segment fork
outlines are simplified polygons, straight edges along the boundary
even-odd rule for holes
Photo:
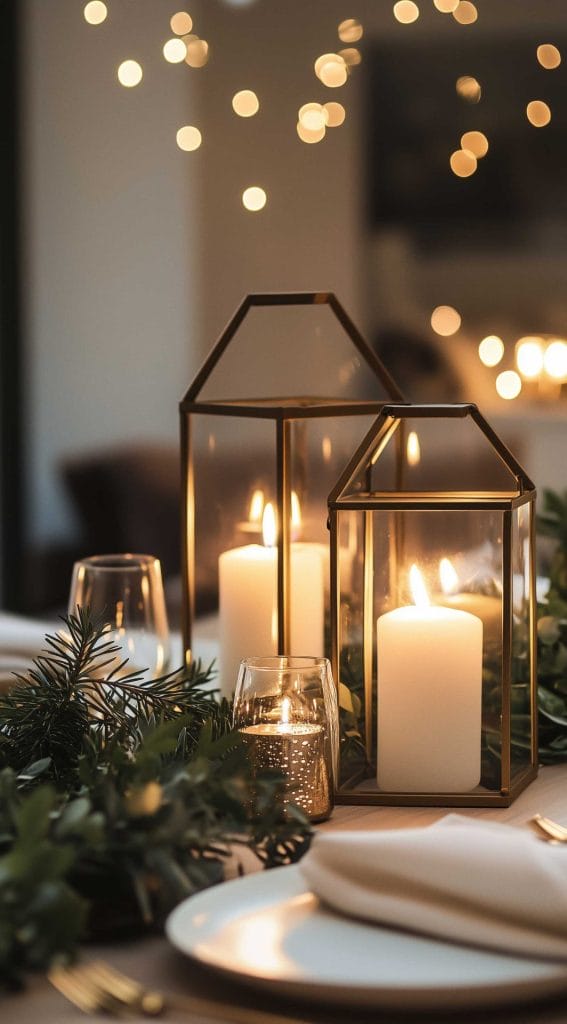
[[[48,973],[48,980],[66,998],[85,1013],[94,1014],[101,1011],[111,1016],[124,1017],[140,1014],[154,1018],[169,1009],[178,1010],[224,1024],[307,1024],[291,1017],[218,1002],[195,996],[165,996],[161,992],[147,988],[102,961],[92,961],[72,967],[55,967]]]
[[[567,843],[567,828],[561,825],[549,818],[536,813],[530,820],[544,835],[540,838],[545,838],[548,842],[559,843]]]

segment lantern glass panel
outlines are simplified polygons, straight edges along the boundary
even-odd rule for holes
[[[520,773],[529,767],[531,758],[530,715],[531,711],[530,680],[533,651],[533,642],[530,613],[530,585],[532,572],[530,534],[530,522],[533,511],[533,504],[528,502],[512,511],[512,643],[511,708],[512,775]]]
[[[211,371],[199,394],[199,401],[248,400],[260,404],[269,400],[299,398],[378,401],[388,399],[388,393],[361,353],[355,346],[330,306],[325,304],[297,305],[274,305],[251,306],[223,356]]]

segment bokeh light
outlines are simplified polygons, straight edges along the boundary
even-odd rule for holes
[[[326,114],[326,122],[328,127],[332,128],[340,126],[344,123],[346,116],[346,112],[344,107],[341,103],[330,101],[325,103],[323,108]]]
[[[300,124],[306,129],[310,131],[318,131],[322,128],[324,129],[327,123],[327,115],[325,109],[320,103],[314,102],[310,102],[303,105],[298,112],[298,119]]]
[[[536,378],[541,374],[544,364],[544,353],[541,339],[534,337],[527,337],[521,339],[517,342],[515,356],[517,368],[522,376],[527,379],[532,379]]]
[[[460,0],[433,0],[435,8],[442,13],[453,13],[459,5]]]
[[[236,92],[232,99],[232,106],[234,111],[238,116],[246,118],[253,116],[258,112],[260,104],[257,96],[255,92],[251,90],[246,89]]]
[[[248,211],[257,212],[261,210],[265,207],[267,200],[267,195],[264,189],[258,186],[250,186],[243,191],[242,196],[242,201],[243,205]]]
[[[397,0],[393,7],[393,14],[397,21],[406,25],[415,22],[419,17],[420,13],[418,5],[412,0]]]
[[[543,127],[549,124],[551,120],[551,110],[546,102],[539,100],[529,101],[526,110],[526,114],[529,122],[536,127]]]
[[[508,400],[516,399],[522,390],[522,382],[518,373],[512,370],[502,372],[497,376],[495,384],[498,395],[502,398]]]
[[[458,23],[462,25],[469,25],[475,23],[478,17],[478,11],[475,5],[469,0],[460,0],[460,2],[453,12],[453,16]]]
[[[567,343],[559,339],[555,339],[549,344],[545,352],[544,359],[544,365],[546,373],[555,380],[567,380]]]
[[[456,333],[459,329],[461,325],[461,316],[454,307],[446,305],[441,305],[434,309],[431,316],[431,326],[436,333],[442,336],[447,337]]]
[[[181,11],[174,14],[170,20],[170,26],[173,33],[179,36],[185,35],[191,33],[193,26],[193,21],[190,15],[186,11]]]
[[[191,68],[200,68],[206,65],[209,59],[209,44],[204,40],[194,35],[186,38],[185,42],[187,53],[185,61]]]
[[[90,0],[85,6],[83,11],[84,17],[88,24],[95,26],[102,24],[106,20],[108,13],[106,5],[102,0]]]
[[[316,74],[320,81],[326,86],[330,88],[335,88],[343,86],[346,82],[348,77],[348,69],[344,58],[338,54],[332,54],[328,55],[324,55],[325,59],[319,58],[316,64]]]
[[[185,42],[181,39],[176,37],[167,40],[163,47],[163,55],[166,61],[173,64],[181,63],[186,60],[187,52],[187,48]]]
[[[470,151],[477,159],[481,159],[487,154],[489,147],[489,143],[487,137],[480,131],[473,130],[464,133],[460,140],[462,149]]]
[[[178,130],[176,136],[177,145],[184,151],[189,152],[196,150],[201,146],[202,140],[202,136],[200,130],[194,126],[187,125]]]
[[[355,47],[348,47],[340,50],[338,55],[343,58],[348,68],[356,66],[360,64],[362,60],[362,56],[359,50]]]
[[[456,82],[456,89],[458,96],[468,102],[473,103],[477,103],[481,100],[482,91],[481,86],[477,79],[469,75],[465,75],[458,78]]]
[[[477,170],[477,160],[475,156],[471,151],[465,149],[461,149],[454,152],[450,158],[450,165],[451,169],[456,176],[462,178],[470,177]]]
[[[415,466],[419,464],[421,457],[420,443],[418,435],[415,431],[411,431],[408,436],[406,449],[407,461],[410,466]]]
[[[347,43],[354,43],[359,41],[363,35],[363,27],[359,20],[355,18],[350,18],[342,21],[338,27],[338,36],[341,41]]]
[[[501,338],[495,335],[490,335],[483,338],[479,345],[479,356],[483,364],[488,367],[494,367],[500,363],[504,355],[505,347]]]
[[[561,63],[561,54],[558,47],[552,44],[542,44],[537,47],[537,57],[538,61],[542,67],[548,70],[556,69]]]
[[[326,134],[326,127],[324,125],[317,129],[312,129],[306,128],[304,124],[298,120],[296,128],[298,136],[304,143],[311,144],[315,144],[323,140]]]
[[[143,76],[143,70],[141,66],[137,61],[129,59],[122,62],[117,69],[117,74],[120,84],[128,88],[136,87],[141,81]]]

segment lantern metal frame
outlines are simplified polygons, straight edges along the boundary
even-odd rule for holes
[[[331,569],[331,658],[334,677],[338,687],[341,646],[338,513],[344,509],[364,512],[364,570],[362,628],[362,656],[367,750],[370,746],[371,715],[373,692],[373,548],[372,515],[373,511],[496,511],[502,513],[503,527],[502,663],[501,782],[499,792],[437,793],[368,792],[355,788],[357,779],[350,779],[351,784],[337,787],[336,802],[350,804],[425,806],[509,806],[518,795],[538,775],[536,645],[535,509],[536,489],[528,475],[474,404],[417,405],[405,404],[384,404],[377,418],[329,496],[330,563]],[[483,491],[457,492],[430,491],[416,492],[402,491],[404,464],[405,419],[452,418],[471,417],[515,481],[515,490],[508,492]],[[525,769],[512,779],[511,693],[512,681],[512,515],[514,510],[527,503],[531,508],[529,535],[530,569],[529,582],[530,686],[530,760]],[[397,431],[396,469],[398,490],[391,492],[371,491],[371,469]],[[363,473],[366,477],[367,491],[355,494],[348,490],[354,479]]]
[[[291,468],[290,451],[291,425],[293,421],[317,417],[333,417],[374,415],[387,402],[404,400],[404,396],[382,362],[367,342],[335,295],[330,292],[249,293],[233,315],[179,405],[180,418],[182,493],[182,631],[186,663],[190,662],[195,614],[195,482],[194,478],[191,421],[193,416],[203,414],[273,420],[275,427],[277,533],[277,623],[278,655],[290,654],[290,620]],[[349,339],[386,393],[386,400],[320,399],[312,396],[253,399],[201,400],[199,395],[251,309],[257,307],[307,306],[325,305],[330,308]]]

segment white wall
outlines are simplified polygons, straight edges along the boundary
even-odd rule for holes
[[[108,1],[109,19],[97,28],[85,24],[82,0],[21,0],[25,5],[24,85],[25,89],[25,198],[27,267],[24,284],[28,335],[31,525],[35,542],[66,536],[73,523],[55,472],[58,459],[107,444],[141,438],[177,441],[177,403],[199,363],[196,336],[198,321],[195,281],[195,243],[200,160],[180,152],[174,140],[178,126],[196,119],[194,80],[189,67],[167,65],[160,54],[173,4],[165,0]],[[127,57],[139,59],[146,73],[140,86],[129,90],[117,84],[116,67]]]

